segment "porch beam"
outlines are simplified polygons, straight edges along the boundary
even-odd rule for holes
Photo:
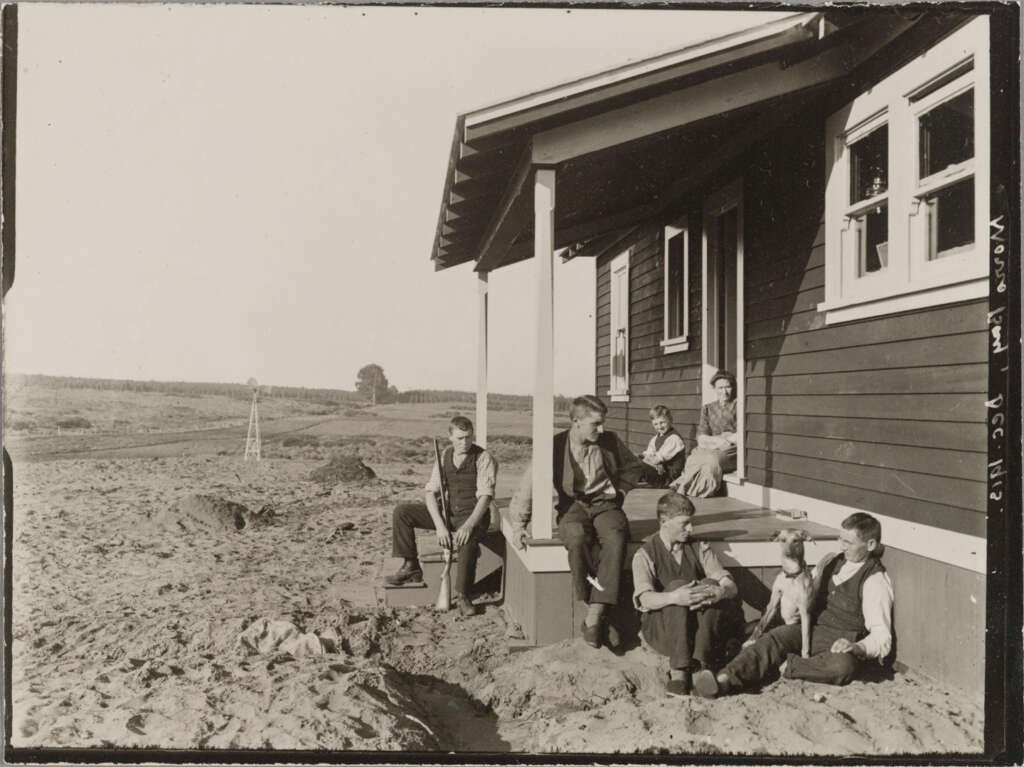
[[[523,194],[523,190],[532,169],[531,157],[532,152],[529,144],[522,153],[497,207],[480,240],[480,246],[477,258],[479,271],[491,271],[505,255],[518,235],[529,221],[529,208],[528,195]]]
[[[499,268],[530,259],[534,256],[534,244],[532,236],[515,242],[506,252],[504,256],[498,258],[487,271],[493,271]],[[475,268],[480,272],[481,268],[479,265]]]
[[[871,36],[840,45],[788,67],[779,62],[773,62],[675,91],[626,107],[604,113],[538,134],[533,140],[533,162],[540,164],[558,164],[574,158],[764,101],[825,83],[842,77],[916,23],[915,19],[905,20],[893,14],[893,18],[880,19],[872,23]]]
[[[760,113],[750,121],[749,126],[737,133],[715,148],[714,154],[696,163],[682,176],[674,181],[656,203],[650,203],[634,207],[623,212],[603,216],[568,227],[559,229],[556,234],[556,247],[565,247],[581,240],[588,240],[604,236],[614,237],[617,233],[633,229],[629,225],[670,212],[691,192],[703,184],[724,165],[738,157],[757,141],[783,125],[805,105],[802,100],[796,103],[774,106],[767,117]],[[575,257],[602,255],[603,251],[597,253],[583,252]]]
[[[617,213],[599,216],[596,218],[583,221],[567,227],[562,227],[557,230],[555,248],[568,247],[577,242],[588,240],[605,235],[610,235],[635,225],[656,212],[660,206],[654,203],[648,203]]]
[[[638,226],[630,226],[623,229],[619,229],[590,239],[577,251],[571,255],[563,256],[563,261],[567,261],[580,258],[591,258],[598,259],[637,230]]]
[[[488,299],[489,285],[487,272],[477,272],[478,316],[477,375],[475,441],[482,447],[486,447],[488,428],[488,410],[487,406],[488,390]]]
[[[553,397],[553,284],[555,189],[555,169],[539,167],[534,174],[534,253],[536,261],[535,358],[532,427],[532,512],[531,537],[535,539],[551,539],[553,530],[553,454],[552,433],[554,416]]]

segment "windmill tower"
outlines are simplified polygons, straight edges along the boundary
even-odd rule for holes
[[[258,401],[259,387],[256,378],[250,378],[246,383],[252,388],[253,394],[244,458],[247,462],[251,457],[257,461],[261,461],[261,441],[259,425],[259,418]]]

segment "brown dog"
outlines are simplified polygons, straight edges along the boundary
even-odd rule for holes
[[[814,585],[811,569],[807,566],[804,556],[804,541],[812,541],[811,535],[802,530],[788,528],[775,532],[770,540],[779,540],[782,552],[781,571],[773,582],[770,601],[753,633],[744,646],[750,645],[760,637],[770,624],[777,610],[781,609],[782,618],[785,624],[790,625],[800,622],[802,637],[802,657],[810,657],[810,621],[809,612],[814,596]]]

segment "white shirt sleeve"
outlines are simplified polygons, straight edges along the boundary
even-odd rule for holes
[[[493,498],[495,491],[496,476],[498,464],[488,452],[485,450],[477,456],[477,482],[476,497],[489,496]]]
[[[892,615],[894,596],[891,580],[886,572],[878,572],[868,577],[863,583],[862,598],[862,611],[868,635],[857,643],[864,649],[866,657],[881,661],[889,654],[892,644]]]
[[[645,450],[643,451],[642,456],[647,457],[652,457],[656,454],[655,443],[657,438],[656,434],[655,437],[652,437],[647,446]]]
[[[649,608],[644,607],[640,601],[641,594],[651,591],[655,591],[654,584],[654,564],[642,546],[636,552],[633,558],[631,568],[634,581],[634,587],[633,602],[635,609],[641,612],[649,612]]]
[[[660,462],[666,463],[676,456],[680,452],[685,448],[684,444],[681,438],[678,434],[671,434],[666,439],[658,451],[652,451]],[[651,446],[653,448],[653,440]]]
[[[440,492],[441,487],[440,482],[440,473],[436,459],[433,463],[433,468],[429,480],[425,486],[425,490],[436,494]]]

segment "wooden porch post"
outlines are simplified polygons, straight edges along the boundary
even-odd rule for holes
[[[537,168],[534,174],[534,199],[535,235],[534,250],[537,282],[535,370],[532,429],[532,518],[531,537],[538,539],[551,539],[553,530],[553,510],[552,503],[553,481],[552,438],[553,432],[553,260],[555,193],[555,170],[550,168]]]
[[[478,272],[478,322],[477,375],[475,440],[481,447],[486,447],[488,427],[488,411],[487,407],[488,385],[488,272]]]

